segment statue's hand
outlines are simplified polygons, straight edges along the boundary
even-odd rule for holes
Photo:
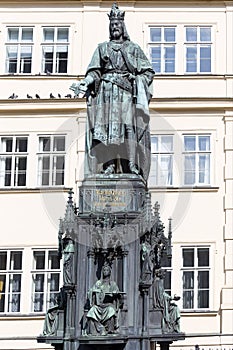
[[[80,92],[86,93],[86,92],[88,89],[88,84],[86,80],[84,79],[82,80],[81,80],[79,84],[79,88]]]
[[[135,75],[134,75],[130,73],[129,74],[128,78],[129,80],[129,81],[133,82],[135,79],[136,78]]]

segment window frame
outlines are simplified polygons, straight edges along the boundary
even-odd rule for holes
[[[58,187],[65,186],[65,180],[66,158],[67,134],[40,134],[42,135],[37,135],[38,140],[37,163],[37,186],[40,187]],[[54,161],[55,157],[63,157],[63,171],[60,173],[63,174],[63,184],[56,184],[56,178],[57,172],[56,161]],[[54,144],[55,138],[59,138],[60,137],[64,137],[64,151],[57,151],[52,148],[54,148]],[[50,151],[44,151],[40,150],[40,139],[42,139],[43,138],[49,138],[50,140]],[[49,168],[44,170],[43,165],[43,160],[47,157],[49,160]],[[46,171],[48,174],[48,184],[43,185],[43,174],[46,174]],[[41,168],[42,170],[39,169]]]
[[[182,311],[188,312],[199,311],[210,311],[212,307],[211,291],[212,279],[212,268],[211,270],[212,262],[212,248],[210,244],[202,244],[200,245],[193,245],[181,246],[181,271],[182,279],[181,277],[182,283],[181,287],[182,299]],[[199,291],[203,290],[205,288],[198,288],[198,273],[202,271],[208,271],[209,275],[209,287],[204,290],[209,290],[208,291],[208,307],[199,307],[198,304]],[[184,290],[187,291],[184,287],[184,272],[193,272],[193,281],[194,285],[192,289],[193,291],[193,307],[187,308],[189,307],[184,307]],[[194,262],[193,266],[183,266],[183,251],[186,249],[194,249]],[[209,265],[207,266],[198,266],[198,249],[208,249],[208,253]]]
[[[184,40],[183,44],[184,48],[184,74],[192,75],[196,75],[198,74],[203,75],[208,74],[212,74],[213,68],[213,25],[207,25],[209,24],[203,25],[199,24],[197,25],[184,25]],[[187,48],[190,47],[196,47],[197,49],[196,67],[196,71],[187,71]],[[201,47],[205,47],[206,46],[210,46],[210,71],[204,71],[202,72],[200,68],[201,66]],[[197,40],[195,41],[187,41],[186,36],[186,29],[189,28],[197,28]],[[203,28],[210,28],[211,40],[209,41],[201,41],[200,38],[200,29]]]
[[[5,275],[5,292],[1,294],[4,295],[4,311],[0,311],[0,315],[3,314],[17,314],[21,313],[22,303],[23,296],[22,293],[23,268],[24,250],[22,249],[6,249],[0,248],[0,252],[6,252],[6,269],[1,269],[0,271],[0,275]],[[12,260],[10,255],[16,252],[17,252],[21,253],[21,267],[22,268],[18,269],[11,268]],[[10,304],[12,304],[11,298],[13,295],[19,295],[19,310],[15,311],[9,310],[10,308]],[[19,291],[16,291],[12,290],[12,283],[15,280],[11,277],[15,275],[20,275],[20,284]]]
[[[40,69],[42,74],[65,75],[69,74],[68,73],[69,67],[69,54],[70,50],[71,34],[70,26],[68,25],[62,25],[52,26],[54,25],[48,26],[44,25],[41,27],[42,31],[41,50],[41,67]],[[65,47],[66,45],[67,49],[66,66],[66,72],[59,72],[59,64],[62,60],[57,57],[58,51],[59,46]],[[52,72],[47,69],[46,66],[46,58],[44,58],[44,48],[52,47],[53,56],[50,64],[52,65]],[[68,36],[67,41],[59,41],[58,38],[58,33],[59,29],[67,29],[68,31]],[[53,41],[49,42],[50,41],[47,42],[44,37],[44,31],[47,29],[53,29],[54,31],[54,37]]]
[[[30,276],[31,282],[31,298],[30,313],[34,314],[37,313],[44,313],[51,307],[55,305],[55,297],[59,294],[61,283],[61,264],[58,255],[57,249],[51,248],[32,248],[32,264]],[[36,268],[35,263],[36,262],[34,253],[44,253],[44,268]],[[51,278],[52,273],[58,275],[58,288],[55,290],[51,290],[50,286]],[[36,291],[36,285],[35,287],[36,280],[36,275],[43,276],[43,287],[42,291]],[[49,258],[50,253],[55,256],[57,255],[57,261],[59,265],[59,268],[53,268],[49,266],[50,262],[51,262]],[[39,301],[39,306],[42,302],[42,310],[36,310],[35,308],[36,300],[35,296],[41,294],[42,296],[42,301]],[[51,302],[50,297],[51,294],[54,294],[53,302]]]
[[[183,186],[188,187],[188,186],[197,187],[211,187],[212,179],[212,163],[213,153],[212,138],[212,134],[209,132],[201,133],[197,132],[193,133],[184,132],[183,134],[182,132],[183,146],[182,154],[183,168]],[[194,155],[195,157],[195,170],[194,168],[195,181],[192,183],[186,183],[185,178],[185,174],[187,173],[186,169],[185,160],[186,155],[188,158],[188,155]],[[199,178],[201,166],[199,164],[200,156],[203,155],[208,155],[209,157],[209,166],[207,170],[207,174],[209,171],[209,179],[208,183],[206,182],[200,182]],[[204,136],[209,137],[209,150],[204,150],[204,151],[197,149],[198,145],[199,137],[206,137]],[[196,144],[195,150],[191,150],[187,151],[185,149],[185,137],[195,137],[195,146]],[[190,163],[191,165],[191,160]]]
[[[176,28],[175,40],[175,73],[164,72],[156,73],[157,76],[170,75],[172,76],[177,75],[186,76],[190,75],[192,76],[207,75],[211,75],[215,74],[216,67],[215,56],[216,56],[215,52],[217,43],[216,38],[216,22],[202,22],[198,21],[189,23],[185,22],[173,22],[175,21],[164,22],[158,21],[160,22],[148,22],[144,24],[145,39],[144,37],[146,43],[145,48],[149,59],[152,64],[151,47],[157,42],[152,42],[150,38],[150,32],[151,28],[172,28]],[[190,27],[211,28],[211,42],[203,41],[202,44],[206,45],[210,43],[211,49],[211,58],[210,56],[211,64],[211,72],[186,72],[186,27]]]
[[[157,138],[158,140],[158,150],[154,152],[152,148],[151,149],[151,169],[152,171],[153,154],[156,158],[157,155],[157,166],[155,166],[155,169],[157,173],[155,176],[156,181],[152,181],[152,175],[150,170],[149,181],[149,187],[173,187],[174,177],[174,153],[175,155],[174,148],[174,134],[167,133],[169,134],[151,134],[151,144],[153,138]],[[161,166],[159,168],[159,164],[162,164],[161,158],[164,156],[170,156],[170,160],[171,164],[169,169],[168,167],[168,173],[169,175],[169,170],[170,168],[171,174],[167,177],[171,178],[169,183],[168,184],[166,180],[166,184],[161,181],[163,170]],[[163,146],[162,139],[164,137],[171,137],[171,150],[166,151],[162,149],[162,144]]]
[[[32,74],[33,55],[34,49],[34,41],[35,29],[33,25],[30,26],[26,25],[7,25],[6,28],[5,52],[5,74],[10,75],[14,74],[21,75]],[[7,55],[7,48],[14,47],[16,48],[16,59],[15,57],[16,65],[16,70],[15,72],[11,72],[9,71],[10,63],[10,59]],[[30,47],[30,50],[31,49],[29,62],[30,66],[30,72],[24,72],[24,69],[21,68],[24,67],[24,60],[22,56],[22,48],[24,47]],[[22,37],[23,37],[23,29],[32,29],[32,40],[30,41],[24,41]],[[18,39],[14,41],[10,41],[9,38],[9,30],[12,29],[18,29]]]
[[[149,25],[148,36],[148,42],[149,56],[151,60],[152,65],[153,65],[152,56],[152,49],[156,47],[160,47],[161,48],[160,55],[160,72],[156,72],[154,68],[156,76],[157,75],[167,75],[172,74],[170,75],[175,75],[177,70],[177,32],[176,34],[177,26],[175,25],[161,25],[157,24],[155,25]],[[166,47],[174,47],[174,72],[166,72],[166,64],[165,51]],[[157,42],[151,40],[151,29],[153,29],[154,28],[160,28],[161,30],[161,40]],[[169,29],[168,28],[174,29],[175,31],[175,40],[173,41],[165,41],[165,29]]]
[[[29,135],[0,135],[0,184],[0,188],[19,188],[23,187],[23,188],[27,187],[28,159],[29,154],[28,149],[29,139]],[[17,140],[26,138],[27,142],[27,151],[21,151],[17,150]],[[3,139],[12,139],[12,150],[10,151],[3,150]],[[19,176],[25,173],[25,184],[22,185],[18,185],[19,180]],[[19,169],[20,165],[19,159],[25,159],[25,169],[21,170]],[[7,165],[6,158],[11,159],[11,169],[6,169]],[[10,179],[10,184],[6,186],[6,177],[9,172]],[[4,164],[4,158],[5,160],[5,169],[3,170],[1,169]],[[4,185],[1,183],[4,176]]]

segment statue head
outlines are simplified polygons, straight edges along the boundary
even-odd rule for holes
[[[130,40],[130,39],[125,26],[124,19],[125,12],[120,10],[117,4],[115,2],[112,6],[110,13],[108,14],[110,22],[109,27],[110,36],[110,40],[121,40],[119,39],[126,40]]]
[[[102,267],[102,271],[101,269],[102,274],[102,278],[110,277],[111,273],[111,267],[109,262],[105,261]]]

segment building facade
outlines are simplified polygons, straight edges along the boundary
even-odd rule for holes
[[[125,20],[131,40],[138,43],[150,59],[156,73],[154,81],[154,93],[150,106],[151,122],[152,158],[149,185],[153,203],[159,202],[162,221],[168,226],[168,219],[172,217],[173,239],[173,264],[167,268],[166,290],[181,296],[179,303],[181,314],[181,330],[186,333],[186,340],[172,345],[180,348],[233,349],[233,44],[233,1],[171,1],[121,1],[117,2],[125,12]],[[108,1],[12,1],[0,0],[0,9],[0,226],[1,230],[0,255],[0,349],[43,349],[51,346],[36,343],[36,337],[43,331],[43,321],[46,309],[53,304],[62,281],[60,264],[56,254],[59,220],[64,214],[69,188],[73,188],[76,199],[83,178],[86,107],[85,98],[75,98],[69,87],[83,77],[93,52],[98,43],[108,40],[108,13],[112,3]]]

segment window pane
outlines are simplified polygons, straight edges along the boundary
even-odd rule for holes
[[[210,136],[199,136],[198,138],[198,142],[199,150],[202,151],[209,151],[210,149]]]
[[[151,157],[151,164],[149,180],[149,185],[152,186],[158,185],[158,156],[152,154]]]
[[[151,50],[151,56],[152,64],[153,68],[156,73],[160,73],[161,71],[161,47],[152,47]]]
[[[195,151],[196,149],[196,137],[194,136],[184,136],[184,147],[185,151]]]
[[[207,290],[199,290],[198,293],[198,308],[209,308],[209,291]]]
[[[68,47],[66,46],[59,46],[57,47],[56,58],[56,72],[59,73],[67,73],[67,67],[68,51]]]
[[[55,183],[52,184],[59,185],[63,185],[64,183],[64,156],[57,156],[53,158],[54,162],[54,163],[53,167],[55,174],[52,175],[55,176]]]
[[[160,175],[159,180],[159,184],[162,185],[172,185],[172,157],[171,155],[167,156],[168,155],[162,155],[164,156],[160,156],[159,169]]]
[[[20,64],[20,73],[31,73],[32,54],[32,47],[30,46],[23,46],[21,47]]]
[[[175,46],[170,46],[172,47],[165,47],[165,72],[169,73],[174,73],[175,71]]]
[[[21,270],[22,268],[22,252],[20,251],[12,251],[10,254],[10,269],[13,270]]]
[[[208,154],[206,155],[199,155],[199,183],[202,184],[209,184],[210,182],[210,155]]]
[[[154,42],[161,42],[161,28],[151,28],[150,31],[150,40]]]
[[[21,283],[21,275],[19,274],[15,274],[9,276],[10,281],[9,286],[8,306],[8,312],[19,312],[20,310],[20,301]]]
[[[161,142],[159,143],[160,151],[163,152],[172,152],[173,150],[173,136],[169,135],[163,135],[165,136],[161,136]]]
[[[34,251],[34,264],[33,268],[36,269],[44,269],[45,267],[45,252],[43,251]]]
[[[206,47],[208,46],[204,47],[200,47],[200,72],[211,72],[211,48],[210,46]]]
[[[183,267],[194,267],[194,249],[192,248],[187,248],[183,249]]]
[[[18,152],[27,152],[27,143],[28,139],[23,137],[17,137],[16,140],[16,144],[15,151]]]
[[[65,137],[63,136],[58,136],[54,137],[54,143],[53,150],[56,151],[65,151]]]
[[[186,72],[197,72],[197,48],[195,47],[187,47],[186,50]]]
[[[164,28],[164,38],[165,42],[174,42],[175,40],[175,28]]]
[[[166,271],[165,277],[164,280],[164,289],[170,296],[171,294],[171,271]]]
[[[209,271],[199,271],[198,274],[198,289],[208,289],[209,287]]]
[[[198,260],[198,264],[199,268],[201,266],[209,266],[209,248],[198,248],[197,253]]]
[[[151,152],[153,153],[158,152],[158,142],[159,144],[158,137],[156,136],[152,136],[151,139]]]
[[[1,147],[1,151],[4,152],[12,152],[13,138],[2,138]]]
[[[17,71],[17,62],[18,50],[17,46],[7,46],[6,49],[6,72],[9,73],[16,73]]]
[[[22,41],[27,42],[32,42],[33,40],[33,29],[31,28],[22,28]]]
[[[6,275],[4,274],[0,274],[0,312],[4,312],[5,310],[5,301],[6,285]]]
[[[49,73],[53,73],[53,63],[54,51],[54,47],[50,46],[45,46],[47,47],[43,47],[43,72],[48,74]]]
[[[51,273],[49,277],[50,284],[49,288],[50,286],[50,291],[59,291],[59,273]]]
[[[42,151],[45,152],[49,152],[50,150],[50,137],[39,137],[39,151],[42,152]]]
[[[47,42],[54,42],[54,28],[44,28],[44,32],[43,30],[44,36],[44,41]]]
[[[8,41],[11,42],[17,42],[19,39],[19,29],[17,28],[8,28]]]
[[[184,168],[185,166],[184,173],[185,171],[184,178],[184,182],[186,185],[190,185],[195,183],[195,177],[196,159],[195,155],[188,155],[190,156],[185,156],[185,161]]]
[[[0,254],[0,270],[6,270],[7,258],[7,252],[5,252],[1,251]]]
[[[69,32],[68,28],[58,28],[57,37],[57,41],[68,42],[68,36]]]
[[[200,41],[211,41],[211,28],[210,28],[202,27],[204,28],[200,28]]]
[[[35,275],[34,276],[35,288],[35,292],[43,292],[44,290],[44,274],[37,274]]]
[[[25,186],[26,184],[26,175],[27,161],[27,157],[16,157],[15,162],[15,168],[14,185],[17,186]]]
[[[60,261],[58,257],[58,255],[56,251],[49,251],[49,269],[59,269],[60,267]]]
[[[187,27],[186,30],[186,41],[192,42],[196,42],[197,40],[197,28],[193,27]]]
[[[183,308],[186,309],[193,309],[194,307],[194,291],[192,290],[190,291],[183,291]]]
[[[12,157],[1,157],[0,160],[0,176],[1,186],[11,186],[11,177],[12,161]]]

